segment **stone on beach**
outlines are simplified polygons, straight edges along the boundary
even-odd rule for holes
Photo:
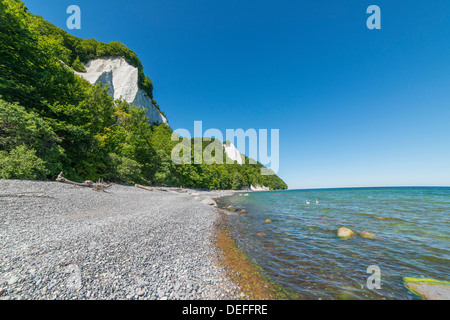
[[[403,278],[406,288],[415,294],[421,297],[425,300],[450,300],[450,282],[446,281],[441,281],[433,279],[417,278],[410,278],[407,277]]]
[[[352,231],[352,230],[348,228],[343,227],[338,230],[337,235],[341,238],[350,238],[357,235]]]
[[[201,201],[201,203],[208,205],[210,205],[215,206],[216,204],[216,202],[210,198],[207,198]]]
[[[129,186],[113,185],[106,193],[93,191],[89,188],[75,188],[71,185],[54,182],[44,182],[9,180],[0,180],[1,216],[9,223],[2,226],[1,235],[3,240],[0,249],[1,264],[0,277],[0,300],[108,300],[137,299],[154,300],[162,298],[188,300],[199,300],[234,299],[241,292],[228,276],[228,271],[217,262],[220,254],[215,243],[215,229],[222,219],[214,206],[202,204],[187,193],[171,193],[156,189],[152,192]],[[211,198],[217,195],[229,196],[233,192],[199,191],[200,198]]]
[[[12,276],[7,283],[9,284],[7,285],[12,285],[18,282],[19,280],[20,279],[16,276]]]
[[[137,296],[144,296],[145,294],[146,293],[142,290],[138,291],[137,291],[136,295],[137,293]]]

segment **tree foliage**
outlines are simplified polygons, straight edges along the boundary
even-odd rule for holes
[[[4,179],[36,180],[45,178],[47,171],[44,161],[37,156],[35,149],[30,149],[24,144],[13,149],[8,153],[5,151],[0,151],[0,177]]]

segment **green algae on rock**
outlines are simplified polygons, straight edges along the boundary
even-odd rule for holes
[[[368,231],[364,231],[360,233],[360,235],[361,237],[366,239],[377,240],[378,238],[376,234]]]
[[[419,278],[414,278],[404,277],[403,279],[406,288],[413,293],[419,296],[425,300],[450,300],[450,282],[446,281],[441,281],[433,279]]]

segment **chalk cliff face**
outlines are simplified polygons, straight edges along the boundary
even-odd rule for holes
[[[233,143],[228,142],[223,145],[225,152],[228,157],[234,161],[237,161],[238,164],[243,165],[245,160],[245,158],[239,151],[235,146]],[[242,188],[242,190],[250,190],[255,192],[262,191],[270,191],[270,187],[257,185],[255,186],[252,185],[248,188]]]
[[[114,99],[122,99],[135,106],[148,109],[147,114],[151,122],[162,123],[168,124],[167,120],[158,110],[148,95],[138,87],[138,68],[131,65],[122,57],[106,57],[89,61],[85,67],[86,73],[74,72],[79,76],[87,80],[92,84],[97,84],[108,85],[110,89],[108,92]]]
[[[256,185],[256,186],[251,185],[250,188],[250,190],[257,192],[258,191],[270,191],[270,188],[269,187]]]
[[[242,165],[243,163],[243,157],[242,155],[234,145],[235,144],[230,143],[226,143],[225,145],[224,143],[224,149],[226,154],[231,160],[236,161],[237,161],[238,164]]]

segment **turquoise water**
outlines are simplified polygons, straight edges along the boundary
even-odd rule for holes
[[[305,299],[418,299],[403,286],[403,277],[430,278],[450,281],[450,188],[419,188],[368,188],[305,190],[249,193],[249,196],[237,195],[221,200],[220,207],[229,205],[249,212],[229,216],[230,224],[239,247],[274,280],[298,294],[296,298]],[[345,240],[338,238],[336,232],[341,227],[347,227],[356,232],[369,231],[375,233],[379,239],[372,240],[356,237]],[[377,265],[381,271],[381,290],[371,290],[367,288],[367,267]],[[266,233],[266,237],[258,237],[256,233]],[[272,220],[271,224],[264,223],[266,219]]]

